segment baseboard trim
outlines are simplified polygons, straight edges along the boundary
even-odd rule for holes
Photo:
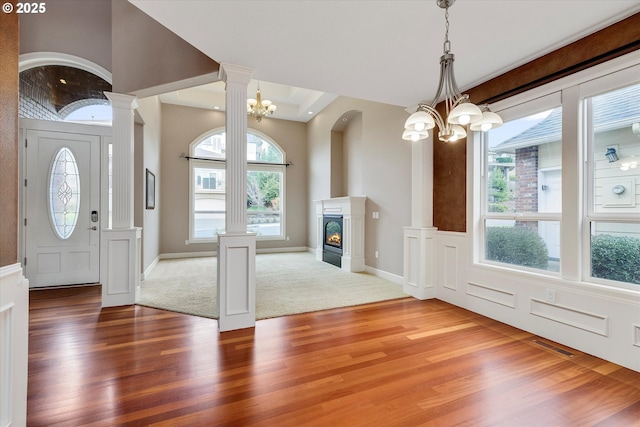
[[[365,265],[365,272],[400,285],[404,285],[404,278],[401,276],[371,267]]]

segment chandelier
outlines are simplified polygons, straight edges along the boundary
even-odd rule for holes
[[[256,100],[251,98],[247,100],[247,113],[251,116],[256,117],[257,122],[261,122],[262,118],[268,114],[272,114],[277,110],[277,106],[273,104],[270,100],[262,100],[261,96],[259,82],[258,84],[256,96]]]
[[[403,140],[417,141],[428,138],[428,130],[438,126],[439,130],[438,136],[440,141],[453,142],[459,139],[465,138],[467,134],[464,126],[468,125],[471,131],[484,131],[501,126],[503,122],[499,115],[490,111],[486,104],[481,108],[470,102],[468,95],[460,93],[455,80],[453,65],[454,61],[454,54],[450,52],[449,29],[449,13],[448,9],[456,0],[436,0],[439,7],[445,9],[445,15],[446,27],[443,54],[440,59],[440,79],[437,93],[431,105],[423,103],[418,104],[417,111],[410,116],[405,123],[405,129],[402,135]],[[445,120],[435,108],[442,94],[443,89],[445,96],[444,102]]]

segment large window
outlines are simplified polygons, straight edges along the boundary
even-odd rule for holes
[[[546,104],[536,106],[538,110],[530,111],[524,116],[511,118],[501,127],[486,133],[484,208],[484,259],[489,262],[504,263],[528,269],[537,269],[558,272],[560,259],[560,232],[562,181],[562,108],[553,102],[560,98],[550,97]]]
[[[276,143],[259,134],[251,132],[247,135],[247,215],[248,231],[255,232],[258,239],[284,239],[284,181],[285,177],[284,154]],[[190,241],[195,242],[216,241],[217,233],[224,232],[225,226],[226,187],[225,166],[225,131],[217,131],[195,141],[191,146],[191,157],[190,164],[191,176],[190,183],[191,201],[190,224]]]
[[[482,176],[479,199],[482,207],[478,225],[480,244],[478,248],[480,262],[518,270],[558,275],[569,278],[636,289],[640,282],[640,66],[635,65],[588,79],[584,77],[553,92],[523,97],[524,102],[505,107],[500,112],[505,120],[503,127],[473,136],[482,146]]]
[[[586,124],[585,136],[590,148],[588,191],[589,206],[586,227],[589,233],[588,250],[590,254],[588,275],[593,279],[612,280],[640,285],[640,83],[586,98],[584,102],[585,120]]]

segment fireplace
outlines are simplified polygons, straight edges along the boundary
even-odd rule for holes
[[[366,196],[348,196],[316,201],[317,224],[316,259],[333,264],[348,272],[360,272],[365,270],[364,255],[364,238],[365,206]]]
[[[342,215],[323,215],[323,234],[324,238],[323,249],[323,261],[334,265],[338,267],[342,266],[341,260],[343,252],[343,219]]]

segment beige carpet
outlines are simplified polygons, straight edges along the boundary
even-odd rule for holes
[[[259,254],[256,258],[256,319],[262,319],[347,306],[407,297],[402,290],[402,286],[367,273],[349,273],[326,263],[316,260],[313,254],[306,252]],[[173,259],[161,260],[141,285],[140,297],[137,304],[211,318],[218,318],[216,279],[216,258],[212,257]]]

